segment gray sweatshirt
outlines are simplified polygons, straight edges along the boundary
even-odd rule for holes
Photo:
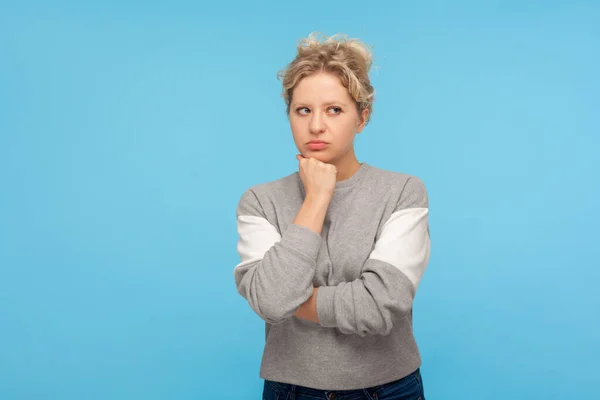
[[[244,192],[236,209],[240,263],[233,269],[237,290],[266,325],[266,340],[259,376],[264,379],[327,390],[347,390],[365,388],[393,381],[409,374],[420,366],[421,360],[412,327],[412,306],[417,288],[428,263],[430,251],[427,192],[421,180],[414,176],[380,169],[363,162],[357,172],[347,180],[337,182],[320,235],[307,228],[292,223],[305,198],[305,190],[298,172],[270,182],[255,185]],[[294,317],[294,311],[312,295],[314,285],[319,287],[316,298],[318,323]]]

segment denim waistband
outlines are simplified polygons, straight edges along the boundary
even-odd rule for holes
[[[326,390],[316,389],[299,385],[272,381],[267,381],[267,383],[274,387],[278,392],[287,393],[301,394],[313,397],[316,399],[325,399],[340,398],[344,400],[363,400],[366,398],[373,398],[377,393],[386,388],[395,384],[404,379],[409,379],[411,375],[418,374],[420,373],[420,368],[407,376],[394,381],[383,384],[365,388],[349,390]]]

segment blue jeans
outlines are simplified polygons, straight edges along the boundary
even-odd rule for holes
[[[395,381],[380,385],[363,389],[349,390],[320,390],[297,385],[266,380],[265,379],[263,393],[263,400],[360,400],[425,400],[422,378],[420,373],[420,368],[405,377]]]

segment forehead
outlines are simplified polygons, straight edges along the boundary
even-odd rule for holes
[[[293,100],[294,103],[329,103],[333,101],[347,102],[351,100],[350,95],[337,76],[329,73],[320,73],[308,76],[304,78],[298,83],[294,89]]]

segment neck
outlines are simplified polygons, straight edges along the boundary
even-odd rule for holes
[[[337,162],[333,163],[336,167],[338,171],[337,176],[337,181],[339,182],[348,179],[354,175],[361,165],[357,159],[353,151],[352,151],[343,159]]]

